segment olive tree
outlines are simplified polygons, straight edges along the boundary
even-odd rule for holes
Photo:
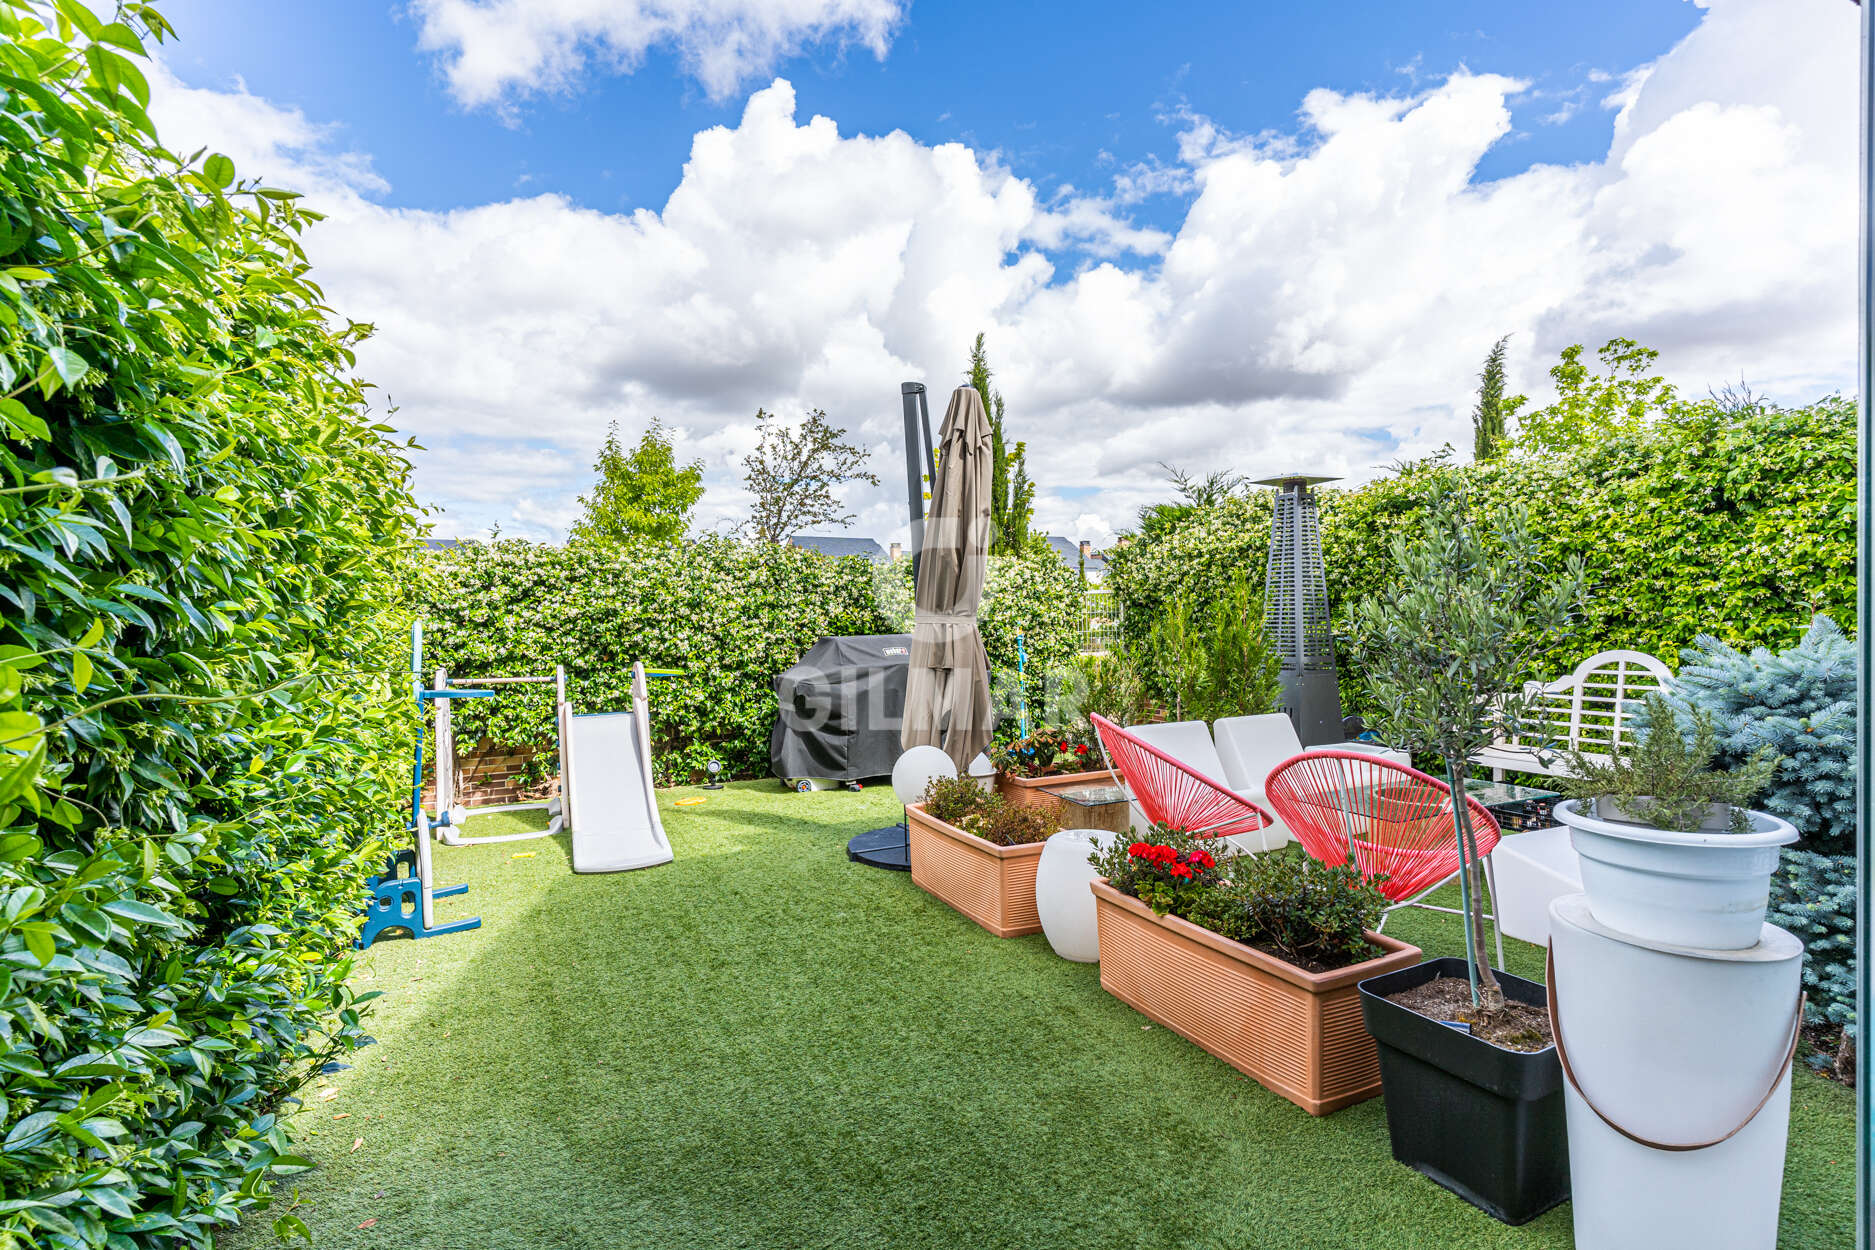
[[[1503,993],[1486,959],[1477,842],[1463,796],[1469,757],[1527,717],[1531,705],[1521,686],[1551,633],[1564,627],[1584,597],[1585,577],[1579,557],[1549,568],[1535,558],[1524,508],[1514,504],[1486,512],[1473,506],[1462,488],[1439,483],[1429,488],[1419,531],[1397,534],[1388,545],[1392,574],[1375,595],[1357,604],[1351,612],[1353,643],[1364,664],[1378,732],[1389,744],[1440,757],[1454,798],[1467,952],[1474,1002],[1487,1015],[1504,1007]]]

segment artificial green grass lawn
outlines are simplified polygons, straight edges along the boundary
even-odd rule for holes
[[[308,1089],[294,1128],[319,1169],[296,1178],[298,1207],[323,1250],[596,1247],[1234,1247],[1556,1247],[1572,1241],[1567,1205],[1518,1230],[1504,1227],[1391,1158],[1381,1099],[1316,1120],[1101,991],[1096,967],[1056,959],[1041,936],[999,941],[895,874],[847,862],[846,837],[898,817],[889,788],[797,795],[766,782],[658,794],[677,860],[659,868],[602,876],[573,875],[564,838],[438,851],[438,883],[468,882],[469,894],[437,904],[444,919],[479,913],[481,930],[418,942],[386,939],[360,957],[363,988],[383,990],[355,1068]],[[1852,1225],[1853,1096],[1801,1070],[1796,1080],[1781,1246],[1847,1246]],[[1387,929],[1437,954],[1463,952],[1456,918],[1408,910]],[[267,1245],[270,1218],[290,1205],[285,1182],[276,1208],[254,1220],[237,1245]],[[1540,977],[1541,950],[1517,943],[1510,970]],[[466,832],[502,832],[488,815]]]

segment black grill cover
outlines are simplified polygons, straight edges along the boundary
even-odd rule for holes
[[[775,679],[779,715],[770,739],[771,769],[776,777],[856,780],[889,775],[899,755],[911,640],[909,635],[824,637]]]

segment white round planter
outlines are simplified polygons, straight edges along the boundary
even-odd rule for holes
[[[1046,938],[1057,955],[1073,962],[1097,963],[1099,956],[1096,901],[1089,886],[1100,876],[1088,861],[1088,856],[1100,848],[1103,840],[1118,836],[1107,831],[1077,829],[1060,831],[1048,837],[1038,862],[1035,886],[1036,908]]]
[[[1578,894],[1555,900],[1550,922],[1556,1014],[1576,1083],[1564,1088],[1576,1246],[1598,1250],[1660,1250],[1666,1246],[1713,1250],[1770,1250],[1776,1244],[1790,1105],[1788,1054],[1797,1006],[1803,946],[1785,930],[1763,924],[1752,947],[1734,951],[1699,950],[1635,941],[1600,924]]]
[[[1599,819],[1584,812],[1580,800],[1557,803],[1555,818],[1567,826],[1579,861],[1583,889],[1594,917],[1609,928],[1646,941],[1711,950],[1740,950],[1758,943],[1768,900],[1769,880],[1778,863],[1779,849],[1799,837],[1792,825],[1767,813],[1750,811],[1751,832],[1679,832]]]

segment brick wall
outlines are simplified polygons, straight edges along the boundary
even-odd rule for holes
[[[458,802],[470,807],[477,807],[548,799],[558,794],[559,785],[557,773],[550,773],[545,780],[532,785],[523,784],[526,766],[538,752],[533,748],[500,748],[485,738],[469,750],[458,749],[456,764]],[[424,794],[424,805],[433,807],[435,800],[433,764],[427,772]]]

